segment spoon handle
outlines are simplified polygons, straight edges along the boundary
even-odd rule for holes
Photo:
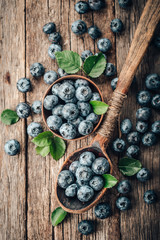
[[[115,129],[116,124],[118,116],[120,112],[127,94],[138,66],[140,63],[145,53],[150,42],[157,24],[160,20],[160,0],[148,0],[142,14],[137,27],[128,55],[120,73],[116,89],[113,93],[109,106],[110,106],[108,110],[103,123],[100,128],[98,133],[102,136],[106,138],[106,143],[108,143]]]

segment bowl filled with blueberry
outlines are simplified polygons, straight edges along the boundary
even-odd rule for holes
[[[102,95],[99,89],[95,83],[89,79],[85,77],[76,75],[67,75],[56,80],[48,89],[45,94],[43,98],[42,107],[42,113],[43,119],[47,127],[51,132],[57,136],[66,140],[71,140],[80,139],[84,138],[94,132],[98,127],[102,121],[103,115],[99,116],[94,113],[91,105],[89,101],[103,101]]]

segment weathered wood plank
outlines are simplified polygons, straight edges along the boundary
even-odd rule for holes
[[[20,120],[16,125],[6,126],[0,122],[1,135],[0,136],[1,147],[0,154],[0,219],[0,239],[6,240],[7,239],[25,239],[26,227],[26,205],[25,182],[25,124],[24,120]],[[17,91],[16,84],[19,78],[25,77],[25,36],[24,13],[24,1],[15,0],[9,1],[2,0],[0,6],[0,11],[1,15],[0,22],[0,66],[1,64],[0,73],[1,82],[0,95],[0,112],[7,108],[15,110],[16,106],[19,102],[23,102],[25,98],[23,94]],[[21,148],[20,154],[12,157],[7,155],[4,151],[4,146],[6,141],[11,139],[16,139],[20,142]]]

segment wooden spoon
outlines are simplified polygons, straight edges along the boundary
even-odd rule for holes
[[[110,140],[115,129],[116,124],[118,116],[122,107],[133,78],[138,67],[144,55],[152,37],[157,24],[160,20],[160,0],[148,0],[148,1],[144,9],[135,33],[129,52],[120,74],[116,90],[114,91],[110,102],[110,106],[105,117],[104,121],[99,130],[99,131],[88,147],[82,148],[72,153],[65,161],[60,170],[68,169],[70,164],[74,161],[78,159],[81,153],[85,151],[92,151],[97,155],[106,157],[110,164],[110,173],[112,173],[112,164],[106,152],[106,148]],[[97,203],[105,193],[107,189],[104,188],[103,190],[95,194],[93,198],[88,203],[83,203],[76,199],[67,198],[64,193],[64,190],[59,187],[56,180],[56,197],[60,206],[65,210],[71,213],[81,213],[87,211]]]

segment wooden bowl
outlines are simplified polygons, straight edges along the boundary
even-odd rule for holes
[[[91,134],[96,131],[96,130],[99,126],[103,118],[103,115],[100,116],[99,121],[90,134],[83,136],[72,139],[67,139],[63,138],[60,134],[55,131],[51,130],[48,126],[46,121],[49,116],[51,115],[50,112],[51,111],[46,110],[43,105],[44,99],[48,94],[52,94],[51,91],[53,85],[57,83],[62,82],[64,80],[72,80],[83,79],[89,82],[90,84],[91,89],[95,92],[98,92],[100,95],[102,101],[104,101],[103,98],[102,94],[100,90],[96,84],[91,80],[83,76],[77,75],[68,75],[63,77],[62,77],[57,80],[52,84],[50,85],[45,94],[42,100],[42,114],[43,120],[45,124],[49,130],[50,131],[55,135],[63,139],[68,141],[79,140],[83,139],[87,137]]]

